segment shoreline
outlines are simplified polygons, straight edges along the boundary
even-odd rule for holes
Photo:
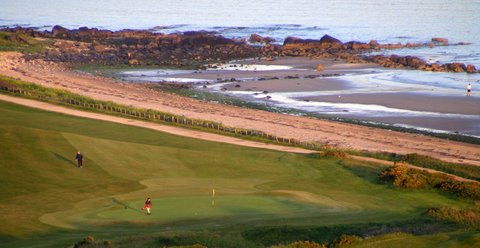
[[[480,137],[480,110],[475,106],[480,105],[480,97],[475,95],[466,97],[462,89],[458,88],[462,83],[456,83],[457,89],[442,88],[437,85],[424,85],[411,83],[408,78],[393,78],[389,81],[375,78],[391,72],[377,66],[369,64],[352,65],[333,61],[328,59],[316,60],[301,58],[282,58],[274,61],[249,60],[243,63],[248,64],[258,63],[268,65],[276,65],[283,64],[293,67],[289,70],[282,69],[267,71],[255,71],[239,69],[235,71],[228,70],[188,72],[168,75],[168,81],[174,81],[187,82],[191,77],[193,91],[192,95],[200,94],[205,91],[241,99],[247,102],[251,102],[279,108],[298,110],[298,114],[305,113],[310,116],[321,115],[375,122],[382,125],[419,129],[423,132],[460,134],[471,137]],[[150,80],[161,82],[162,76],[154,77],[145,75],[138,77],[146,82]],[[315,67],[321,61],[324,71],[316,71]],[[396,74],[404,73],[408,74],[412,71],[397,71]],[[368,78],[373,78],[377,82],[371,82]],[[146,70],[146,74],[154,72]],[[361,80],[355,81],[362,76]]]
[[[142,108],[152,109],[195,118],[220,122],[226,125],[249,129],[254,129],[277,135],[289,137],[308,142],[318,142],[336,148],[363,151],[399,153],[418,153],[451,162],[469,163],[480,166],[480,146],[420,135],[405,133],[330,121],[314,119],[306,117],[287,115],[206,102],[167,93],[156,91],[144,86],[121,82],[110,79],[75,72],[60,64],[46,62],[41,60],[25,61],[20,53],[9,52],[0,54],[0,74],[49,87],[64,89],[83,95],[102,100],[111,101]]]

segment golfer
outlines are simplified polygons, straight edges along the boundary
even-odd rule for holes
[[[147,198],[145,202],[144,208],[141,210],[146,209],[147,211],[147,215],[151,215],[151,205],[152,207],[151,199],[149,198]]]
[[[77,164],[79,168],[83,168],[83,156],[80,151],[78,151],[75,158],[77,160]]]

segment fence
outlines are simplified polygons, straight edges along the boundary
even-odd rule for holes
[[[47,94],[41,94],[41,92],[33,92],[11,86],[7,86],[0,84],[0,91],[9,92],[14,94],[27,96],[42,100],[76,106],[86,109],[94,110],[102,112],[113,113],[125,116],[147,120],[167,123],[182,126],[186,126],[207,129],[217,132],[242,136],[251,137],[256,137],[267,140],[273,141],[278,143],[318,150],[323,148],[323,146],[317,143],[304,142],[291,138],[281,137],[265,133],[266,132],[250,129],[245,129],[226,126],[220,123],[210,121],[193,119],[173,114],[160,112],[153,110],[137,109],[132,107],[124,106],[106,102],[101,102],[93,99],[90,101],[51,96]]]

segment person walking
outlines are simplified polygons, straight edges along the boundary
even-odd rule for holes
[[[147,210],[147,215],[151,215],[151,205],[152,207],[151,199],[148,197],[145,202],[144,208],[142,208],[142,210],[145,209]]]
[[[470,83],[467,85],[467,94],[465,95],[470,96],[471,96],[472,86]]]
[[[83,156],[80,151],[78,151],[75,158],[77,160],[77,164],[79,168],[83,168]]]

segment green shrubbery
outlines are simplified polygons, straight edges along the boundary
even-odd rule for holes
[[[320,156],[322,158],[346,158],[347,154],[344,151],[340,150],[331,149],[327,149],[327,150],[321,153]]]
[[[480,200],[480,184],[473,182],[461,182],[452,180],[450,177],[442,174],[432,174],[409,168],[404,165],[400,164],[385,169],[379,174],[379,179],[384,182],[392,182],[395,187],[415,189],[430,188],[434,188],[444,192],[453,194],[459,197],[476,200]]]
[[[286,245],[281,245],[271,246],[271,248],[327,248],[327,246],[323,244],[319,244],[315,242],[309,241],[299,241]]]
[[[423,188],[427,185],[427,180],[426,176],[415,172],[404,165],[398,165],[396,166],[388,167],[380,173],[379,177],[381,181],[388,182],[392,182],[394,186],[402,188],[411,188],[418,189]]]
[[[425,214],[430,217],[444,221],[460,224],[467,227],[476,228],[480,228],[480,209],[465,210],[447,207],[441,208],[431,208],[427,210]]]
[[[94,237],[92,236],[88,236],[83,240],[78,242],[73,245],[74,248],[107,248],[112,247],[110,241],[106,241],[100,242],[95,241]]]
[[[330,244],[329,245],[330,248],[337,248],[349,246],[355,243],[356,242],[361,241],[362,239],[361,237],[354,235],[348,235],[344,234]]]
[[[480,167],[466,164],[449,163],[441,160],[422,155],[416,154],[408,154],[401,157],[401,161],[414,165],[425,168],[429,168],[460,176],[466,178],[477,180],[480,180]]]
[[[37,40],[32,37],[25,34],[14,33],[8,32],[0,32],[0,51],[16,51],[21,52],[36,53],[44,50],[46,46],[46,42],[41,41]]]

